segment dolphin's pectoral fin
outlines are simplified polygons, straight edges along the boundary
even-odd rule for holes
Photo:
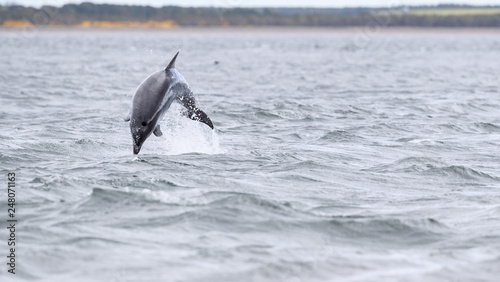
[[[212,122],[205,112],[204,112],[200,109],[195,107],[187,110],[189,111],[185,112],[185,114],[187,117],[195,121],[201,122],[207,125],[212,129],[214,129],[213,123]]]
[[[129,112],[126,117],[125,117],[122,119],[126,122],[129,122],[131,118],[131,116]]]
[[[153,132],[155,136],[159,137],[163,135],[163,134],[160,128],[160,124],[159,126],[158,124]]]

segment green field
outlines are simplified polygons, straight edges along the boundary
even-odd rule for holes
[[[410,10],[409,15],[426,16],[456,16],[477,15],[487,15],[500,14],[500,8],[466,8],[462,9],[459,8],[455,9],[422,9]]]

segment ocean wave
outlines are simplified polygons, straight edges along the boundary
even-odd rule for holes
[[[382,173],[399,172],[420,172],[427,171],[435,167],[445,165],[445,163],[437,159],[430,158],[426,157],[408,157],[396,161],[390,164],[387,164],[374,167],[368,170]]]
[[[327,133],[320,138],[320,140],[335,142],[350,142],[359,141],[364,138],[345,130],[334,130],[336,131],[331,131]]]
[[[443,176],[462,179],[465,180],[474,180],[478,181],[483,180],[500,180],[496,177],[472,168],[460,165],[449,165],[440,160],[426,157],[407,157],[390,164],[378,166],[366,170],[382,173],[390,173],[394,172],[399,173],[421,173],[425,175]]]
[[[499,178],[495,177],[483,172],[465,166],[457,165],[450,165],[452,166],[437,167],[433,167],[427,171],[430,173],[438,174],[451,177],[455,177],[467,180],[477,180],[475,181],[484,180],[499,180]]]
[[[496,133],[500,132],[500,126],[492,123],[478,122],[479,123],[474,123],[474,128],[478,130],[479,131],[487,133]]]
[[[279,230],[293,232],[304,229],[335,238],[351,239],[358,238],[372,238],[378,242],[422,244],[441,239],[441,235],[448,232],[448,227],[433,218],[414,219],[383,218],[376,216],[336,215],[318,214],[314,212],[295,208],[290,203],[270,200],[257,195],[243,193],[204,191],[197,189],[186,190],[154,191],[146,189],[140,190],[125,190],[93,189],[89,199],[80,205],[88,208],[106,205],[109,209],[110,205],[122,207],[133,203],[137,206],[143,206],[141,203],[154,202],[174,207],[183,207],[182,209],[176,208],[174,213],[168,211],[162,218],[167,222],[174,224],[188,221],[190,225],[203,224],[203,225],[212,224],[212,228],[223,229],[229,228],[242,232],[249,228],[256,230],[264,227]]]

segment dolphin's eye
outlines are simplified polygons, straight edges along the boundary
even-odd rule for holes
[[[146,126],[147,124],[144,120],[142,123],[142,126]]]

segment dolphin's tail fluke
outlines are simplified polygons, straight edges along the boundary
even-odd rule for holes
[[[174,69],[175,67],[175,63],[178,55],[180,51],[179,50],[170,62],[169,64],[165,69],[165,70]]]
[[[176,97],[177,101],[183,105],[187,109],[184,113],[185,116],[195,121],[201,122],[207,125],[212,129],[214,129],[213,123],[210,119],[207,114],[197,107],[194,97],[191,91],[187,85],[183,84],[178,84],[177,83],[178,87],[183,87],[179,92],[178,96]]]
[[[189,111],[185,112],[185,114],[186,116],[195,121],[201,122],[207,125],[212,129],[214,129],[213,123],[212,122],[205,112],[204,112],[200,109],[195,107],[193,108],[187,110]]]

